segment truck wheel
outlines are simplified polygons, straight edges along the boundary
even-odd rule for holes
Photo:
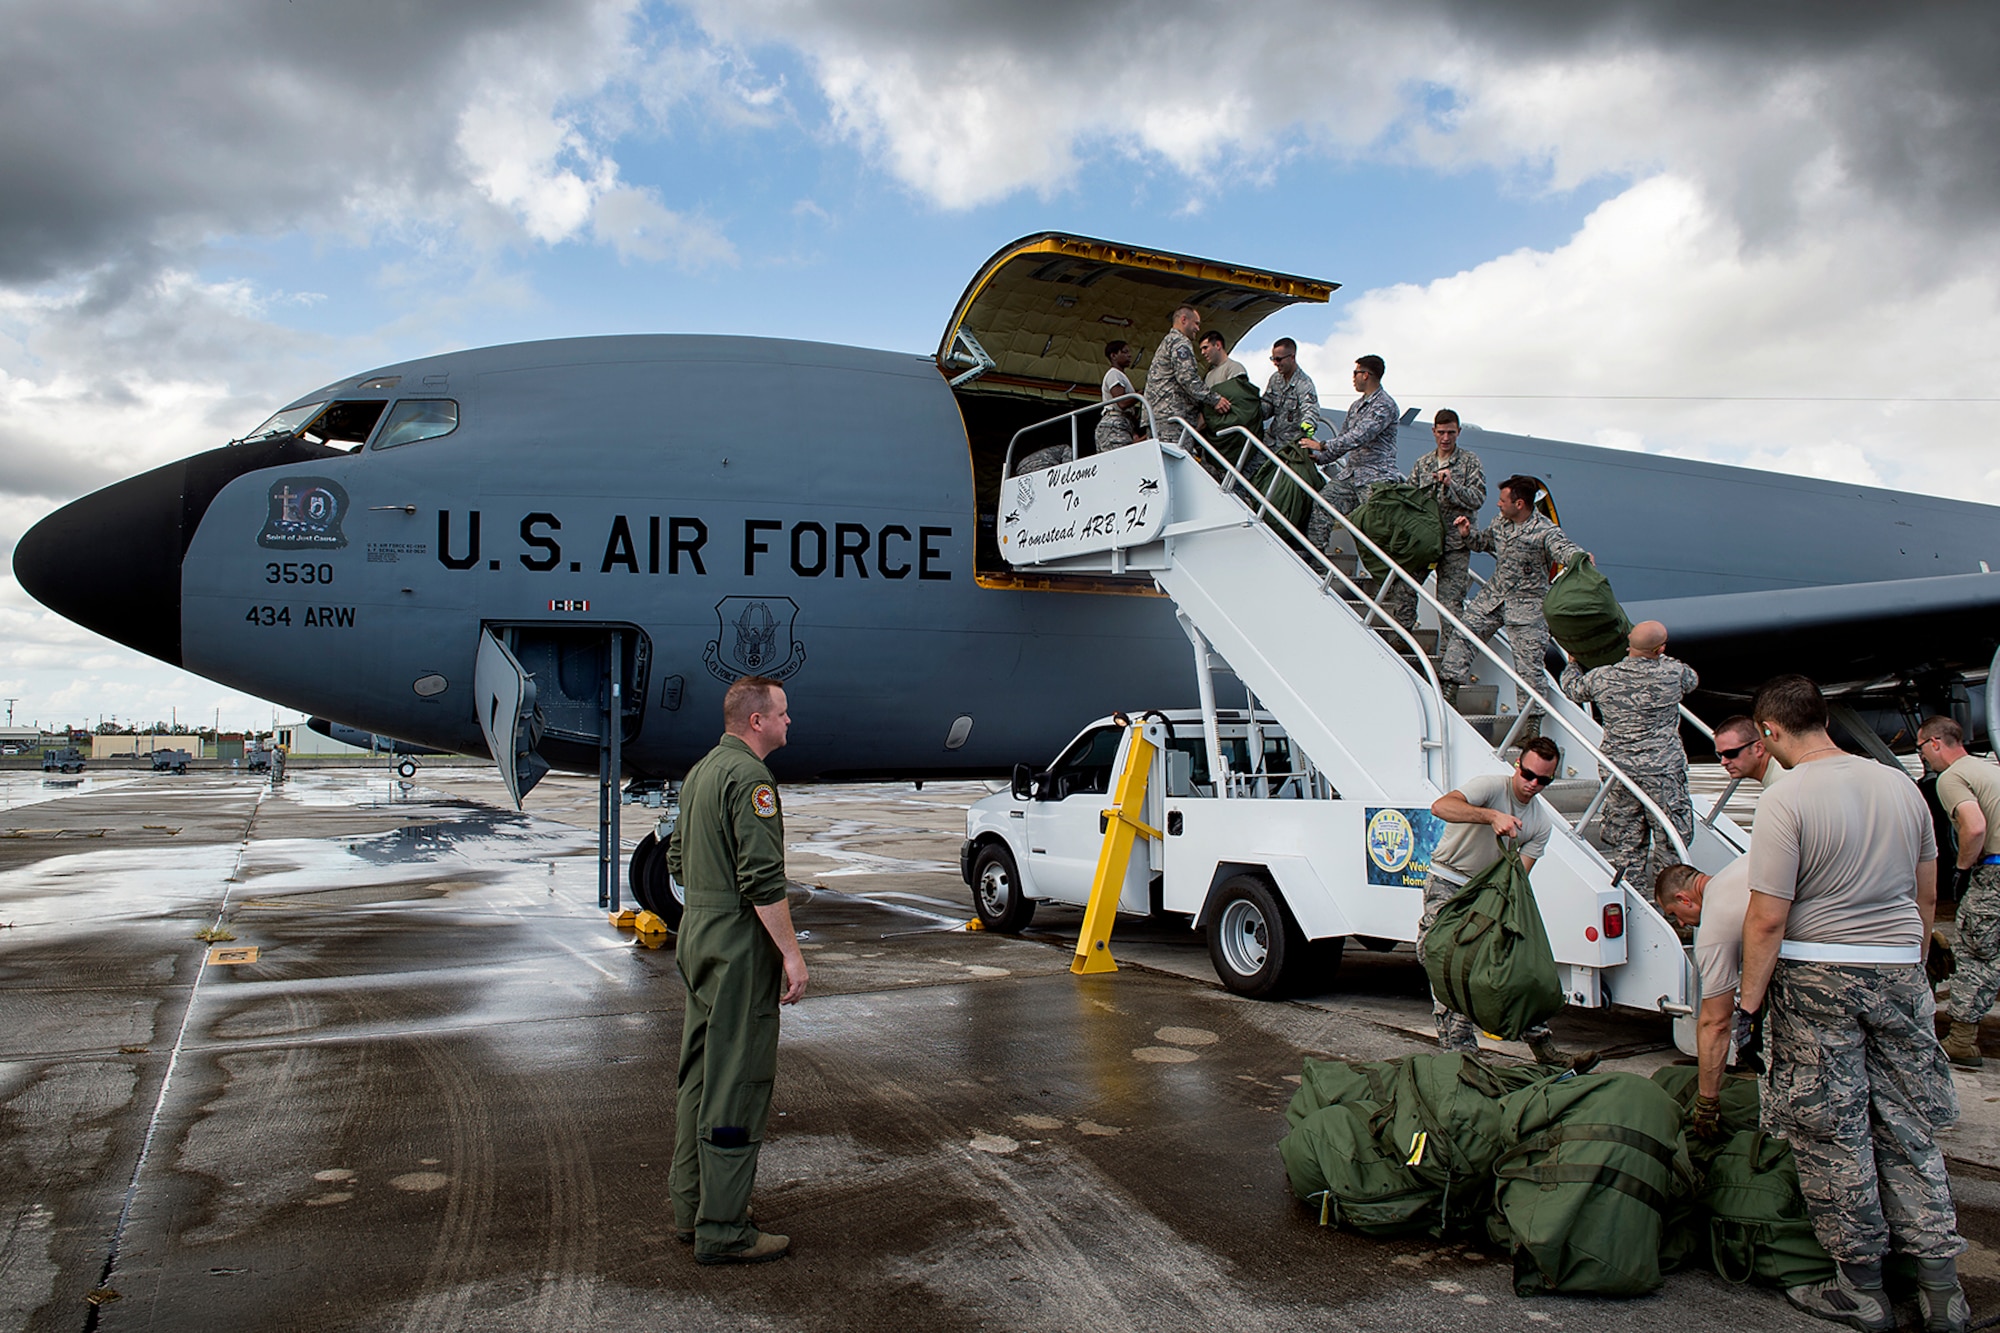
[[[1279,997],[1288,982],[1288,970],[1307,952],[1306,944],[1270,886],[1255,875],[1237,875],[1223,883],[1207,933],[1212,964],[1227,990],[1256,1000]]]
[[[655,834],[649,832],[635,847],[630,860],[628,881],[632,896],[641,908],[653,912],[661,918],[669,929],[677,932],[683,914],[685,893],[668,871],[665,848],[660,845]]]
[[[980,920],[987,929],[1001,933],[1015,934],[1027,927],[1034,914],[1036,903],[1024,895],[1014,859],[1004,844],[989,842],[980,847],[973,861],[973,893],[975,908]]]

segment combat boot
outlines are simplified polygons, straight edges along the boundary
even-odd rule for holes
[[[1834,1277],[1825,1281],[1788,1288],[1785,1297],[1797,1309],[1820,1318],[1845,1324],[1863,1333],[1890,1333],[1896,1326],[1896,1319],[1883,1286],[1881,1260],[1868,1264],[1840,1263]]]
[[[757,1231],[753,1242],[743,1248],[731,1251],[703,1253],[698,1251],[696,1257],[698,1263],[706,1265],[733,1264],[756,1264],[772,1261],[783,1257],[789,1252],[789,1240],[787,1236]]]
[[[1979,1068],[1984,1066],[1978,1043],[1978,1023],[1966,1022],[1954,1018],[1950,1022],[1949,1032],[1942,1042],[1943,1050],[1952,1064],[1967,1068]]]
[[[1537,1064],[1546,1067],[1566,1067],[1576,1074],[1588,1073],[1600,1063],[1600,1054],[1594,1049],[1575,1053],[1567,1052],[1557,1045],[1552,1036],[1544,1036],[1529,1041],[1530,1049]]]
[[[1969,1305],[1957,1276],[1954,1258],[1918,1260],[1918,1302],[1926,1333],[1967,1333],[1970,1318]]]

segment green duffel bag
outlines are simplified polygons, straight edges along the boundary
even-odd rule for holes
[[[1534,1085],[1502,1100],[1509,1148],[1495,1165],[1497,1210],[1490,1233],[1514,1252],[1516,1293],[1525,1296],[1545,1292],[1639,1296],[1660,1286],[1663,1219],[1678,1200],[1695,1192],[1694,1172],[1682,1140],[1679,1108],[1661,1087],[1635,1074],[1613,1073],[1559,1078]]]
[[[1329,1105],[1343,1104],[1358,1108],[1366,1119],[1392,1100],[1401,1065],[1396,1061],[1355,1062],[1306,1059],[1300,1085],[1285,1113],[1289,1125],[1295,1127],[1315,1112]]]
[[[1709,1161],[1700,1201],[1708,1213],[1709,1254],[1717,1273],[1730,1282],[1743,1283],[1755,1279],[1786,1288],[1831,1278],[1837,1266],[1816,1238],[1800,1188],[1791,1145],[1754,1128],[1734,1134]]]
[[[1720,1123],[1726,1136],[1758,1128],[1760,1121],[1760,1097],[1758,1080],[1753,1076],[1738,1074],[1724,1074],[1719,1097],[1721,1107]],[[1698,1067],[1689,1064],[1667,1066],[1655,1071],[1651,1078],[1671,1096],[1682,1109],[1684,1116],[1691,1113],[1698,1095]],[[1702,1153],[1697,1141],[1690,1140],[1690,1152]]]
[[[1539,908],[1517,846],[1503,840],[1501,858],[1470,881],[1442,907],[1424,941],[1423,961],[1434,995],[1449,1008],[1470,1017],[1482,1030],[1512,1041],[1562,1009],[1566,1001]]]
[[[1262,417],[1261,394],[1246,377],[1239,375],[1221,381],[1210,391],[1230,401],[1232,409],[1227,413],[1217,413],[1211,405],[1204,410],[1204,434],[1213,442],[1218,450],[1248,476],[1266,461],[1264,454],[1238,434],[1223,433],[1237,426],[1258,434]]]
[[[1399,566],[1420,582],[1442,557],[1444,538],[1442,518],[1435,496],[1423,488],[1401,481],[1381,481],[1371,485],[1368,499],[1353,511],[1351,522]],[[1386,565],[1364,546],[1361,559],[1372,576],[1378,580],[1386,576]]]
[[[1578,558],[1553,580],[1544,596],[1543,615],[1551,638],[1586,670],[1610,664],[1626,657],[1632,625],[1605,577],[1592,562]]]
[[[1556,1075],[1538,1066],[1488,1065],[1482,1059],[1455,1052],[1417,1054],[1401,1060],[1392,1098],[1378,1124],[1387,1146],[1418,1176],[1441,1189],[1440,1218],[1445,1230],[1476,1225],[1490,1211],[1493,1186],[1492,1169],[1506,1148],[1501,1097]]]
[[[1314,497],[1323,487],[1326,481],[1318,468],[1296,443],[1278,446],[1274,451],[1286,466],[1281,470],[1276,463],[1266,461],[1252,478],[1253,489],[1268,501],[1269,507],[1264,520],[1283,535],[1290,536],[1276,520],[1278,514],[1288,520],[1302,537],[1308,532]]]
[[[1354,1105],[1336,1104],[1320,1108],[1291,1130],[1278,1144],[1291,1187],[1299,1198],[1319,1208],[1321,1225],[1337,1225],[1374,1236],[1402,1236],[1439,1231],[1441,1190],[1418,1176],[1379,1141],[1370,1118]]]

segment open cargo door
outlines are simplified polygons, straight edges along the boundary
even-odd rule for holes
[[[1325,303],[1338,284],[1072,235],[1043,233],[1012,242],[984,263],[957,303],[936,353],[937,364],[954,389],[969,441],[978,513],[974,571],[981,586],[1128,585],[1131,591],[1151,590],[1150,579],[1016,572],[1000,557],[994,523],[1005,453],[1016,431],[1099,400],[1107,341],[1131,342],[1138,357],[1128,374],[1142,388],[1153,355],[1178,305],[1191,304],[1201,312],[1204,330],[1219,330],[1232,352],[1268,316],[1294,303]],[[1078,436],[1088,453],[1096,425],[1093,414],[1079,420]],[[1031,449],[1068,440],[1051,429]],[[1246,367],[1262,362],[1239,354]],[[1265,375],[1251,371],[1260,386]]]
[[[488,629],[482,629],[475,667],[475,695],[481,729],[509,795],[518,810],[524,796],[549,771],[550,765],[535,751],[541,735],[535,707],[536,687],[514,656]]]

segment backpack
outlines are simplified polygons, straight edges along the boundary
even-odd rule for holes
[[[1350,521],[1418,582],[1439,562],[1443,551],[1444,532],[1440,509],[1432,492],[1404,481],[1384,481],[1371,485],[1368,499],[1354,510]],[[1363,563],[1376,580],[1386,577],[1386,565],[1365,547],[1362,552]]]
[[[1640,1295],[1660,1286],[1663,1218],[1677,1200],[1694,1191],[1694,1175],[1681,1134],[1679,1109],[1663,1089],[1636,1074],[1613,1073],[1564,1077],[1536,1084],[1503,1098],[1504,1131],[1510,1146],[1495,1165],[1497,1210],[1489,1234],[1514,1252],[1516,1293],[1525,1296],[1547,1291],[1609,1295]]]
[[[1543,599],[1543,614],[1550,636],[1587,671],[1625,658],[1632,625],[1606,579],[1593,562],[1577,559],[1552,581]]]
[[[1422,959],[1434,993],[1444,1005],[1471,1018],[1484,1030],[1511,1041],[1562,1009],[1566,1001],[1539,908],[1517,847],[1503,842],[1501,859],[1472,879],[1441,908],[1425,939]]]

